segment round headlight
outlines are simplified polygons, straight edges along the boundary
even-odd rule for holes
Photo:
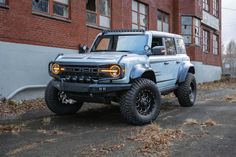
[[[116,65],[114,65],[110,67],[110,75],[113,77],[119,77],[121,74],[121,70],[120,66]]]
[[[60,65],[58,64],[53,64],[52,66],[52,70],[51,68],[53,74],[57,75],[58,74],[60,73]]]

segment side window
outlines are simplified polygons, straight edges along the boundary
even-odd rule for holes
[[[96,51],[103,51],[109,49],[111,38],[102,38],[98,45],[97,44]]]
[[[180,54],[186,54],[186,50],[184,40],[182,39],[176,39],[176,43],[177,53]]]
[[[165,38],[165,43],[166,47],[167,55],[175,55],[176,53],[176,51],[175,42],[173,38]]]
[[[163,41],[161,37],[153,37],[152,42],[152,48],[158,46],[164,46],[163,43]]]

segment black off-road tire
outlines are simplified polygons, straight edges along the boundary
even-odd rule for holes
[[[160,112],[160,109],[161,95],[158,89],[158,88],[154,82],[150,80],[142,78],[135,80],[132,85],[130,90],[128,90],[125,94],[121,96],[120,106],[121,112],[122,117],[129,123],[133,124],[134,125],[143,125],[148,124],[156,120]],[[150,104],[154,104],[147,110],[151,113],[147,113],[147,115],[145,115],[141,114],[137,106],[138,106],[138,97],[140,97],[140,92],[145,93],[150,93],[150,96],[148,100],[152,100],[153,103],[148,103]]]
[[[52,85],[52,80],[47,86],[45,93],[45,101],[48,108],[53,112],[58,115],[65,115],[74,114],[82,107],[83,103],[81,102],[76,102],[72,104],[66,104],[62,103],[59,99],[59,90]]]
[[[175,94],[178,99],[180,106],[185,107],[192,107],[194,104],[196,99],[197,91],[197,85],[196,80],[193,74],[192,73],[188,73],[185,81],[179,85],[178,89],[175,92]]]

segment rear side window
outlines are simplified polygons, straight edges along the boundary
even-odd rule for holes
[[[165,38],[165,43],[166,47],[167,55],[175,55],[176,53],[176,51],[175,42],[173,38]]]
[[[176,43],[177,53],[180,54],[186,54],[186,50],[184,40],[182,39],[176,39]]]

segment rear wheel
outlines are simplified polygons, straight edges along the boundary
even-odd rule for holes
[[[192,107],[194,104],[196,99],[197,91],[197,86],[195,78],[193,74],[189,73],[188,74],[186,78],[185,82],[181,83],[178,88],[175,92],[176,95],[181,106],[184,107]]]
[[[121,113],[124,119],[128,122],[135,125],[142,125],[147,124],[152,122],[158,117],[160,110],[160,100],[161,98],[160,93],[156,85],[153,81],[146,79],[141,78],[141,79],[136,80],[133,84],[130,90],[125,93],[121,98]]]
[[[66,93],[60,91],[52,85],[52,82],[50,82],[47,87],[45,93],[45,100],[48,107],[51,111],[59,115],[64,115],[77,113],[76,112],[82,107],[83,103],[84,102],[77,102],[67,97]]]

